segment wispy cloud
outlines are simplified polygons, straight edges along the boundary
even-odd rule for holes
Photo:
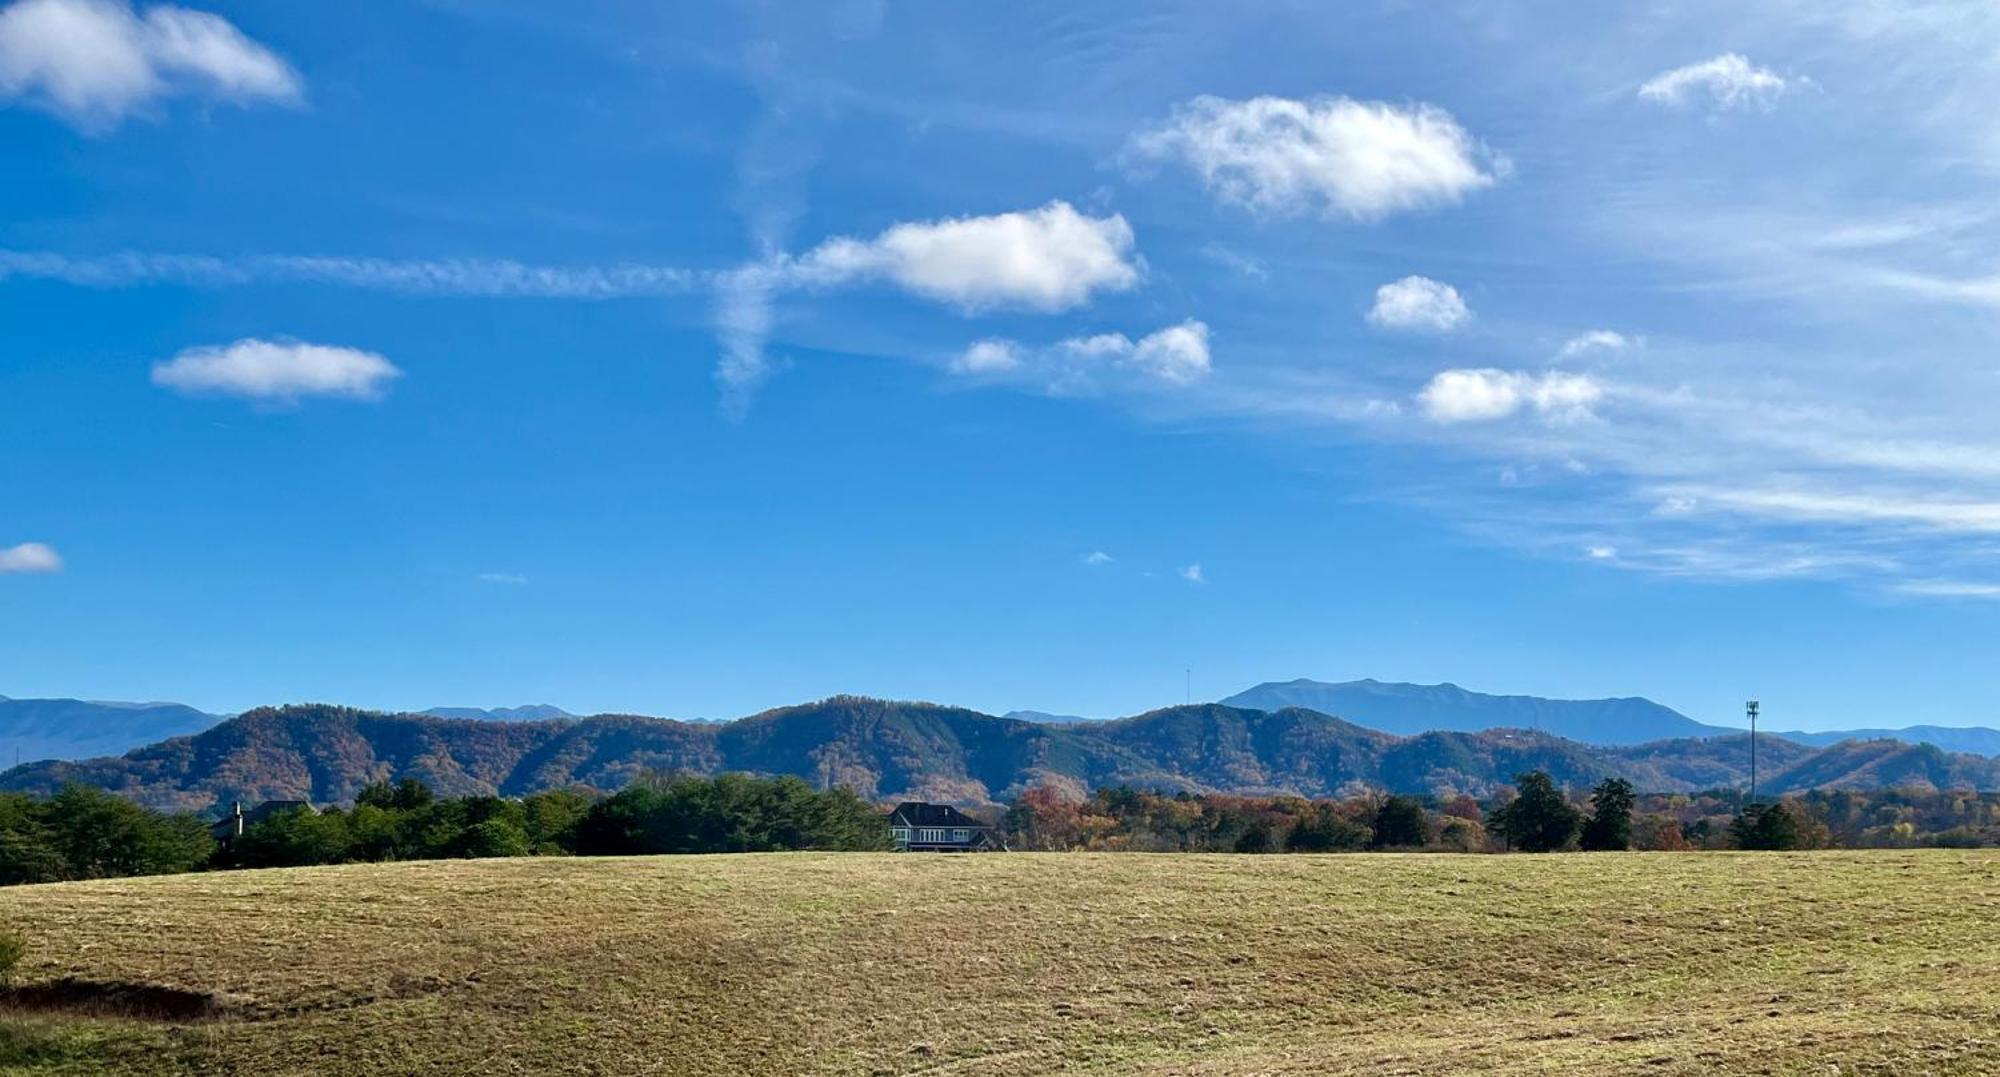
[[[163,3],[138,12],[125,0],[18,0],[0,11],[0,100],[22,101],[55,114],[84,132],[96,134],[112,130],[130,115],[165,97],[184,96],[237,104],[299,102],[303,96],[303,81],[287,62],[218,15]]]
[[[85,287],[110,288],[157,284],[209,287],[296,283],[323,284],[412,294],[593,300],[685,294],[708,286],[715,274],[687,268],[631,264],[573,267],[537,266],[504,259],[452,259],[410,260],[300,255],[256,255],[232,258],[199,255],[128,252],[97,256],[75,256],[52,252],[0,250],[0,278],[48,279]]]
[[[1111,555],[1101,550],[1095,550],[1081,555],[1080,561],[1087,566],[1098,567],[1110,564],[1115,560]]]
[[[1638,91],[1640,98],[1679,106],[1701,97],[1720,110],[1747,107],[1769,108],[1785,93],[1799,85],[1801,80],[1789,79],[1769,69],[1754,65],[1742,54],[1726,53],[1710,59],[1664,72],[1643,84]]]
[[[1894,587],[1895,591],[1909,595],[1938,598],[1963,598],[2000,600],[2000,584],[1957,580],[1930,579],[1901,582]]]
[[[1218,244],[1211,243],[1203,246],[1200,251],[1202,256],[1242,278],[1259,281],[1269,280],[1270,274],[1268,268],[1262,261]]]
[[[1641,341],[1613,330],[1596,329],[1571,337],[1562,345],[1557,354],[1558,359],[1569,360],[1593,355],[1622,352],[1638,346]]]
[[[55,549],[43,543],[35,542],[26,542],[10,547],[0,548],[0,574],[48,574],[60,572],[64,566],[64,562]]]
[[[479,573],[476,578],[479,582],[498,585],[517,586],[526,585],[529,581],[527,576],[514,573],[493,572]]]
[[[1177,574],[1185,581],[1197,584],[1206,584],[1207,580],[1201,563],[1191,563],[1179,569]]]

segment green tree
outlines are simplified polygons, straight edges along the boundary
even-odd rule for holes
[[[1565,848],[1575,835],[1581,820],[1581,813],[1567,802],[1548,774],[1538,770],[1517,775],[1516,784],[1519,791],[1515,799],[1491,815],[1488,828],[1505,837],[1511,845],[1527,852],[1548,852]]]
[[[528,835],[518,824],[503,818],[489,818],[464,830],[460,846],[461,855],[472,858],[503,857],[516,857],[529,855],[531,847]]]
[[[190,871],[210,858],[214,847],[205,824],[191,815],[165,815],[153,812],[107,792],[78,785],[68,785],[40,807],[40,820],[49,835],[49,846],[61,857],[67,878],[96,878],[159,874]]]
[[[370,806],[407,813],[417,811],[430,806],[436,799],[432,790],[423,782],[414,778],[405,778],[394,784],[384,781],[374,782],[364,786],[354,799],[357,806]]]
[[[1340,812],[1335,804],[1329,803],[1308,804],[1300,813],[1295,824],[1286,836],[1285,847],[1287,851],[1311,853],[1357,850],[1368,846],[1371,836],[1371,829],[1355,822]]]
[[[1375,814],[1372,844],[1375,848],[1420,848],[1429,841],[1429,826],[1423,807],[1416,799],[1405,796],[1390,796],[1382,801]]]
[[[1632,785],[1625,778],[1607,778],[1594,788],[1591,795],[1591,814],[1581,830],[1580,845],[1586,851],[1627,851],[1632,845],[1632,814],[1636,798]]]
[[[1279,848],[1274,829],[1267,819],[1258,818],[1248,824],[1232,846],[1234,852],[1250,854],[1275,853]],[[1287,844],[1292,840],[1288,835]]]
[[[1734,844],[1738,849],[1783,851],[1801,848],[1803,844],[1799,822],[1784,804],[1752,804],[1745,807],[1730,824],[1730,833]]]
[[[647,778],[590,807],[576,827],[576,851],[588,855],[731,852],[803,849],[846,850],[886,849],[890,842],[885,815],[846,789],[816,790],[796,777],[764,779],[742,774],[725,774],[714,777]]]
[[[590,798],[573,790],[558,790],[530,795],[522,800],[526,831],[533,855],[559,855],[575,850],[576,830],[592,806]]]
[[[0,794],[0,885],[59,881],[69,878],[67,862],[55,845],[53,832],[45,822],[46,806],[25,794]]]
[[[346,815],[336,810],[317,812],[307,807],[296,807],[273,814],[251,825],[235,843],[233,851],[239,864],[246,867],[304,866],[347,862],[351,857],[353,842]]]

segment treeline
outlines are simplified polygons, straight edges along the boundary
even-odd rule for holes
[[[800,779],[727,774],[713,778],[647,776],[608,798],[574,791],[543,792],[520,798],[489,797],[437,798],[420,781],[370,785],[350,808],[291,807],[258,819],[232,840],[217,842],[211,821],[192,814],[155,812],[98,789],[73,785],[44,800],[20,794],[0,794],[0,884],[37,883],[219,869],[476,857],[888,849],[891,844],[884,814],[846,789],[816,790]]]
[[[0,885],[185,872],[207,865],[215,850],[208,822],[192,814],[166,814],[148,810],[107,792],[84,786],[70,786],[45,799],[16,793],[0,794]]]
[[[1248,853],[1407,850],[1478,852],[1634,849],[1664,851],[1747,849],[1885,848],[2000,846],[2000,795],[1953,791],[1818,792],[1749,804],[1741,793],[1639,795],[1623,779],[1606,780],[1584,797],[1570,798],[1540,771],[1517,776],[1515,788],[1498,798],[1363,795],[1333,799],[1154,793],[1125,788],[1103,789],[1082,800],[1047,787],[1028,790],[1005,810],[1000,822],[1008,847],[1019,850],[1175,851]]]
[[[439,798],[418,781],[368,786],[348,808],[288,808],[258,819],[239,837],[218,844],[207,818],[150,811],[105,791],[73,785],[46,799],[0,793],[0,885],[221,869],[445,858],[888,849],[890,841],[884,812],[845,789],[818,790],[799,779],[726,774],[714,778],[646,776],[613,796],[561,790],[522,797]],[[2000,847],[2000,795],[1910,790],[1816,793],[1748,805],[1735,791],[1695,795],[1637,795],[1623,779],[1605,780],[1584,797],[1572,798],[1539,771],[1517,776],[1515,788],[1492,800],[1374,795],[1321,799],[1156,793],[1112,787],[1080,800],[1047,788],[1031,789],[995,817],[1007,847],[1017,850],[1113,850],[1265,853],[1385,850],[1504,851]]]
[[[726,773],[713,778],[645,776],[615,795],[597,798],[573,791],[544,792],[516,799],[493,797],[438,798],[416,781],[367,787],[350,810],[294,808],[258,822],[217,857],[217,867],[262,867],[401,860],[540,855],[624,855],[825,850],[854,851],[888,849],[889,835],[884,814],[846,789],[817,790],[795,776],[770,779]]]

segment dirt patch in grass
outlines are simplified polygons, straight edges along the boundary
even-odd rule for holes
[[[20,1012],[179,1023],[213,1020],[229,1016],[239,1008],[242,1001],[213,993],[142,983],[65,978],[51,982],[11,987],[0,991],[0,1010]]]

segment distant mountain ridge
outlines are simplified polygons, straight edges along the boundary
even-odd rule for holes
[[[1339,716],[1361,725],[1405,736],[1431,731],[1474,731],[1497,728],[1535,729],[1568,739],[1603,745],[1635,745],[1663,739],[1725,735],[1741,731],[1701,723],[1662,705],[1640,697],[1582,700],[1494,695],[1470,691],[1453,684],[1422,685],[1364,680],[1334,683],[1301,679],[1288,682],[1266,682],[1220,701],[1226,705],[1266,710],[1297,706]]]
[[[1946,751],[2000,757],[2000,729],[1981,727],[1946,727],[1931,725],[1918,725],[1895,729],[1877,728],[1813,732],[1780,732],[1772,735],[1814,746],[1825,747],[1847,740],[1891,739],[1913,743],[1932,744]]]
[[[1000,717],[1016,720],[1048,724],[1071,724],[1087,722],[1091,720],[1082,716],[1059,714],[1033,710],[1013,710],[1006,713]]]
[[[13,699],[0,696],[0,761],[31,761],[55,758],[77,759],[121,754],[148,744],[200,732],[224,720],[223,716],[206,713],[175,703],[132,703],[58,699]]]
[[[1001,802],[1034,785],[1051,784],[1077,793],[1122,784],[1173,791],[1324,796],[1366,788],[1413,793],[1489,795],[1523,770],[1540,769],[1575,788],[1618,774],[1646,791],[1685,792],[1742,785],[1747,777],[1749,742],[1743,734],[1615,747],[1593,746],[1530,730],[1435,731],[1405,738],[1297,707],[1270,712],[1212,704],[1181,706],[1081,726],[1025,722],[937,704],[836,697],[717,725],[628,716],[505,722],[369,712],[322,704],[258,709],[204,731],[103,760],[29,763],[0,774],[0,788],[48,793],[71,781],[97,786],[157,807],[208,811],[233,799],[347,802],[368,782],[416,778],[447,794],[517,794],[573,786],[615,790],[646,770],[711,774],[726,771],[797,775],[819,785],[842,785],[877,801],[910,799],[969,804]],[[1848,742],[1822,749],[1767,737],[1759,739],[1760,787],[1769,792],[1899,785],[2000,790],[2000,761],[1887,740]]]
[[[1296,707],[1336,716],[1361,728],[1406,736],[1432,732],[1478,732],[1491,729],[1528,729],[1599,747],[1631,747],[1653,740],[1736,735],[1737,730],[1703,724],[1647,699],[1561,700],[1477,693],[1450,684],[1423,686],[1367,680],[1339,683],[1299,680],[1262,684],[1224,700],[1223,705],[1274,712]],[[159,742],[204,731],[228,717],[170,702],[131,703],[62,699],[10,699],[0,695],[0,764],[49,760],[75,761],[120,755]],[[1896,741],[2000,758],[2000,729],[1914,726],[1906,728],[1768,734],[1814,747],[1828,747],[1849,739]],[[565,709],[546,703],[500,708],[436,707],[421,713],[433,717],[503,722],[582,721]],[[1108,723],[1070,715],[1021,710],[1005,714],[1004,719],[1056,727],[1083,726],[1082,733]],[[690,719],[685,723],[718,728],[734,724],[730,721]]]
[[[534,721],[578,717],[563,709],[549,704],[533,704],[529,705],[485,709],[469,707],[434,707],[417,713],[437,717],[484,720],[493,721]]]

